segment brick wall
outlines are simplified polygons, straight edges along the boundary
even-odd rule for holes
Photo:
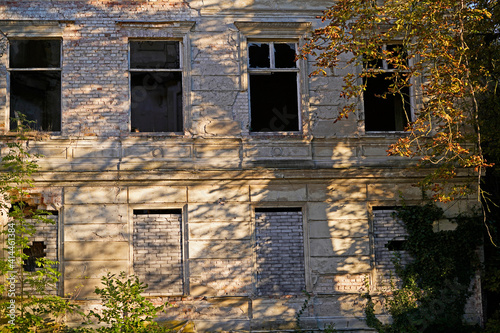
[[[51,220],[55,223],[42,222],[44,223],[39,222],[29,219],[25,221],[28,223],[32,223],[35,225],[36,231],[34,235],[30,239],[29,244],[33,249],[33,242],[39,242],[43,243],[43,258],[53,261],[58,261],[58,253],[57,249],[58,237],[58,215],[47,215],[46,218]],[[50,294],[56,295],[59,287],[59,283],[52,285],[47,285],[46,291]],[[25,284],[24,289],[28,290],[27,286]],[[20,283],[19,285],[17,290],[20,290]],[[56,270],[59,265],[55,265]]]
[[[299,294],[305,289],[303,236],[302,215],[302,211],[256,211],[255,215],[256,219],[257,283],[257,295],[271,295],[276,294],[280,295],[295,294]]]
[[[146,214],[142,213],[133,215],[134,226],[133,241],[133,264],[134,274],[138,276],[141,281],[146,281],[149,286],[146,292],[156,293],[179,294],[183,293],[183,278],[181,240],[181,223],[182,217],[181,213]]]
[[[390,280],[391,276],[395,277],[395,267],[393,261],[397,254],[400,256],[402,265],[411,259],[406,251],[392,251],[389,249],[391,241],[403,241],[407,234],[404,227],[403,222],[399,220],[394,216],[395,210],[393,209],[374,208],[373,213],[373,229],[374,237],[375,259],[375,265],[377,276],[377,282],[381,285],[386,285]]]

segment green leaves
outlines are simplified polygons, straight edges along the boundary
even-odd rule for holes
[[[339,97],[346,100],[339,113],[338,119],[347,118],[350,113],[361,111],[360,101],[366,86],[366,78],[372,76],[378,69],[366,66],[367,61],[384,61],[391,65],[393,83],[389,93],[403,95],[404,88],[411,89],[413,98],[413,119],[406,129],[408,133],[388,148],[388,154],[410,157],[420,157],[420,166],[431,167],[446,164],[456,169],[466,168],[479,175],[492,164],[487,162],[482,150],[482,125],[489,125],[479,123],[479,114],[489,110],[479,103],[498,79],[499,44],[497,35],[499,30],[498,9],[492,1],[466,0],[395,0],[379,1],[348,0],[336,2],[323,13],[323,19],[328,25],[315,31],[302,50],[302,56],[314,55],[316,69],[311,75],[325,74],[325,70],[341,65],[353,68],[344,78],[343,89]],[[445,186],[433,194],[435,200],[449,200],[459,196],[461,192],[448,193]],[[432,187],[441,181],[440,172],[434,172],[420,185]],[[399,43],[406,52],[381,52],[385,43]],[[493,38],[496,42],[486,43],[487,38]]]
[[[128,278],[125,272],[120,272],[118,277],[114,274],[109,273],[101,279],[104,286],[103,288],[96,287],[95,293],[100,296],[104,307],[101,313],[99,312],[91,311],[89,315],[89,319],[96,318],[98,322],[107,324],[107,326],[97,329],[98,332],[119,332],[123,333],[158,332],[166,332],[158,324],[153,321],[157,314],[164,309],[164,305],[156,306],[140,294],[148,287],[144,283],[140,282],[137,276],[132,276]]]

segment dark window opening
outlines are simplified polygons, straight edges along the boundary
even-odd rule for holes
[[[271,62],[269,50],[269,44],[265,43],[249,43],[249,68],[271,68]]]
[[[391,240],[385,245],[388,250],[391,251],[404,251],[405,249],[406,240]]]
[[[296,68],[296,60],[295,45],[293,44],[278,43],[274,43],[274,50],[275,68]]]
[[[23,217],[27,218],[31,218],[31,217],[39,212],[38,207],[35,205],[29,205],[28,203],[20,202],[16,202],[11,205],[11,206],[9,210],[9,213],[13,213],[16,209],[21,210],[21,214],[23,214]]]
[[[148,215],[152,214],[156,215],[167,214],[182,214],[182,209],[136,209],[138,210],[133,210],[133,214],[136,215]]]
[[[179,43],[175,41],[139,41],[130,43],[130,68],[137,69],[180,69]]]
[[[292,131],[299,131],[299,125],[297,91],[297,73],[293,72],[276,72],[267,75],[253,74],[250,75],[250,88],[251,120],[251,130],[257,132]]]
[[[20,121],[25,120],[30,128],[42,131],[61,131],[61,77],[60,72],[52,71],[12,71],[10,77],[10,113],[11,123],[10,127],[12,130],[16,129]]]
[[[363,95],[365,115],[365,129],[367,132],[374,131],[404,131],[405,127],[412,121],[411,116],[410,91],[409,87],[402,87],[398,93],[389,93],[392,87],[395,83],[394,79],[395,69],[401,66],[407,65],[408,54],[401,44],[387,44],[382,47],[377,54],[364,57],[365,70],[374,71],[374,76],[365,79],[366,88]]]
[[[132,98],[131,115],[131,124],[133,131],[140,132],[179,132],[183,130],[182,107],[182,81],[180,72],[138,72],[136,73],[131,73],[131,94]]]
[[[61,101],[60,40],[10,40],[10,56],[9,60],[10,66],[10,129],[14,130],[24,121],[24,125],[32,129],[42,131],[61,131]]]
[[[270,42],[268,43],[249,43],[248,51],[249,55],[250,111],[250,132],[300,131],[300,127],[298,93],[298,71],[295,56],[295,43],[280,43]]]
[[[393,73],[381,73],[373,77],[367,78],[366,85],[366,89],[364,93],[365,127],[365,131],[403,131],[411,120],[409,91],[409,87],[404,87],[400,94],[388,94],[389,88],[393,83],[390,78]]]
[[[35,272],[36,268],[38,267],[37,263],[36,263],[38,259],[46,257],[45,256],[45,251],[46,245],[41,241],[36,241],[28,248],[23,249],[23,253],[29,257],[24,261],[23,265],[23,269],[28,272]]]
[[[272,207],[268,208],[264,207],[259,207],[254,209],[256,213],[275,212],[300,212],[303,210],[299,207],[276,207]]]
[[[183,103],[182,76],[180,52],[180,43],[175,41],[138,41],[130,43],[130,64],[131,104],[131,132],[183,132]]]
[[[373,211],[382,210],[396,210],[400,208],[400,206],[373,206],[372,209]]]
[[[59,40],[10,40],[9,63],[9,68],[60,68],[60,60],[61,52]]]

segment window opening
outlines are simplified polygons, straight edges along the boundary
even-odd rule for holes
[[[10,40],[9,57],[10,87],[10,129],[15,130],[21,120],[25,119],[30,128],[41,131],[61,131],[61,40],[28,40],[20,39],[18,40]]]
[[[405,246],[406,240],[391,240],[384,246],[390,251],[401,251],[405,250]]]
[[[45,252],[46,246],[43,241],[34,241],[30,247],[28,248],[23,249],[23,253],[29,257],[24,261],[23,265],[23,269],[28,272],[35,272],[38,265],[36,264],[38,259],[46,257],[45,256]]]
[[[388,93],[394,84],[394,71],[396,67],[395,62],[379,59],[381,58],[369,59],[364,58],[364,64],[365,70],[373,72],[373,76],[365,78],[366,87],[363,96],[364,101],[365,129],[367,132],[374,131],[403,131],[411,120],[410,87],[403,87],[400,94],[394,94]],[[407,59],[407,55],[400,44],[388,44],[383,46],[382,52],[391,54],[391,58],[403,59]]]
[[[183,120],[182,67],[180,53],[180,42],[176,41],[130,41],[130,74],[131,96],[131,132],[183,132]]]
[[[250,98],[251,113],[250,130],[256,132],[300,131],[298,87],[298,70],[295,58],[296,54],[296,43],[260,42],[252,42],[248,44],[249,66]]]
[[[159,214],[180,214],[182,213],[182,209],[136,209],[138,210],[133,210],[133,214],[136,215],[140,215]]]

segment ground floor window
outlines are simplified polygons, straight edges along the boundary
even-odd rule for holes
[[[146,292],[154,293],[183,294],[183,268],[181,234],[182,212],[180,209],[141,209],[133,211],[133,221],[134,225],[133,242],[133,265],[134,273],[142,281],[147,282],[148,286]]]
[[[300,208],[255,208],[255,216],[257,271],[257,295],[294,295],[301,294],[305,287],[304,245],[303,234],[303,223],[302,212]]]

